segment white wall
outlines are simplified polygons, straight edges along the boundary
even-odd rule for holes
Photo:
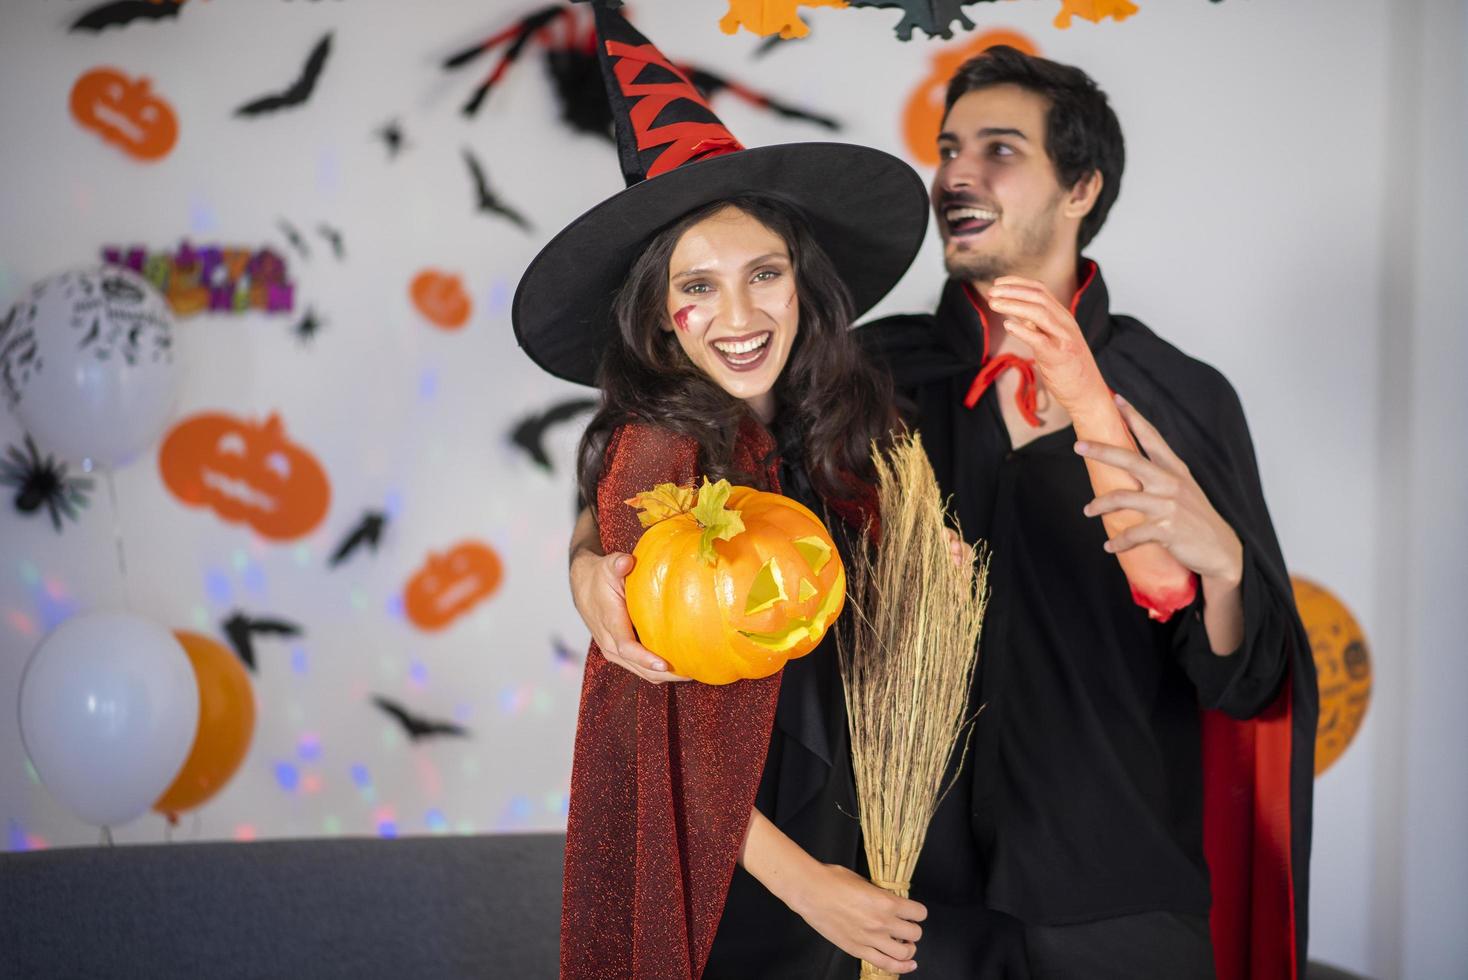
[[[559,827],[562,817],[579,674],[554,659],[551,637],[585,646],[563,586],[563,545],[569,530],[571,429],[553,437],[558,474],[538,472],[504,440],[517,417],[577,390],[539,375],[512,343],[507,302],[523,266],[553,231],[619,186],[611,148],[561,129],[538,56],[528,55],[471,123],[456,112],[489,65],[446,76],[435,63],[536,3],[188,4],[178,21],[75,36],[62,31],[75,5],[0,5],[0,305],[48,272],[94,258],[104,243],[174,247],[182,238],[287,248],[276,221],[344,229],[348,260],[291,258],[302,298],[330,321],[313,347],[299,347],[285,317],[194,317],[181,325],[189,371],[183,410],[279,411],[328,464],[337,493],[324,528],[299,545],[271,545],[174,502],[147,460],[118,475],[133,608],[171,626],[211,629],[235,606],[299,618],[309,630],[302,644],[262,644],[257,739],[239,777],[180,832],[209,838]],[[975,21],[1025,32],[1046,55],[1085,66],[1111,94],[1129,140],[1122,198],[1093,251],[1106,268],[1115,304],[1229,375],[1247,407],[1276,524],[1292,568],[1327,585],[1353,608],[1374,644],[1378,692],[1355,745],[1317,784],[1312,954],[1377,976],[1451,977],[1464,948],[1465,783],[1451,707],[1464,686],[1462,605],[1449,590],[1462,581],[1464,464],[1453,424],[1464,417],[1462,308],[1463,6],[1444,2],[1144,2],[1128,22],[1054,29],[1055,3],[1032,0],[968,8]],[[642,0],[635,20],[666,51],[849,122],[841,137],[902,153],[901,111],[940,45],[894,40],[894,10],[809,11],[813,39],[755,60],[756,39],[717,32],[722,3]],[[104,494],[65,534],[0,509],[0,704],[13,704],[21,667],[46,621],[68,610],[123,601]],[[64,99],[78,73],[102,63],[149,75],[183,121],[179,147],[158,164],[135,164],[70,122]],[[491,541],[507,559],[502,592],[443,636],[416,633],[390,608],[423,551],[471,534]],[[0,811],[8,847],[91,843],[96,833],[67,815],[29,775],[12,722],[0,717]],[[455,336],[424,326],[407,301],[407,279],[429,264],[461,270],[477,302],[473,322]],[[234,106],[293,78],[312,43],[330,29],[335,48],[308,107],[251,121],[231,118]],[[466,722],[474,739],[412,747],[363,700],[378,691]],[[324,558],[364,508],[388,501],[398,514],[379,557],[327,573]],[[535,222],[534,235],[472,212],[460,149],[477,151],[497,188]],[[827,137],[822,129],[771,118],[726,97],[715,105],[746,144]],[[931,306],[940,285],[939,251],[933,241],[878,313]],[[411,146],[393,163],[370,132],[400,117]],[[125,841],[161,840],[162,822],[148,818],[118,831]],[[318,788],[285,790],[276,773],[285,764]],[[0,414],[0,445],[19,440],[17,423]],[[370,771],[371,789],[356,784],[354,764]]]

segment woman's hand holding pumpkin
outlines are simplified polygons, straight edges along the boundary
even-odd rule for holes
[[[625,594],[625,578],[634,566],[635,559],[631,555],[618,552],[607,555],[600,554],[595,531],[595,523],[586,509],[578,520],[573,538],[570,577],[574,604],[602,655],[608,662],[624,668],[655,684],[689,679],[667,671],[665,663],[639,643],[628,615]]]

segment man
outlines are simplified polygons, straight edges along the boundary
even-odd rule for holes
[[[966,538],[990,543],[992,592],[974,704],[983,703],[970,752],[933,824],[911,891],[931,912],[918,948],[918,976],[1205,977],[1220,976],[1289,976],[1303,964],[1315,691],[1313,668],[1259,484],[1252,446],[1237,397],[1221,374],[1171,347],[1133,319],[1111,315],[1098,266],[1081,256],[1117,198],[1124,161],[1122,130],[1104,95],[1082,71],[998,47],[964,64],[950,84],[932,198],[950,279],[935,316],[891,318],[860,328],[868,349],[891,365]],[[1044,336],[1092,355],[1141,448],[1078,444],[1065,410],[1047,391],[1030,343]],[[584,519],[573,543],[572,580],[578,606],[606,656],[658,683],[673,678],[637,644],[617,600],[630,557],[596,555],[583,547],[595,534]],[[1136,604],[1115,555],[1145,543],[1157,544],[1196,576],[1196,599],[1163,622]],[[1085,459],[1124,469],[1140,489],[1094,498]],[[1098,517],[1123,509],[1141,520],[1110,542]],[[1202,706],[1240,719],[1266,714],[1260,726],[1238,726]]]

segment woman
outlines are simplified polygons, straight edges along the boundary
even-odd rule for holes
[[[918,248],[926,223],[926,195],[918,175],[894,157],[856,145],[800,144],[743,150],[677,71],[619,16],[597,9],[601,47],[628,189],[581,217],[553,240],[529,267],[514,300],[516,334],[532,359],[561,378],[601,385],[604,404],[583,439],[579,477],[587,501],[594,501],[604,550],[631,551],[642,529],[626,499],[663,481],[689,485],[705,476],[783,492],[836,516],[827,521],[839,546],[871,516],[868,452],[895,424],[889,389],[858,353],[846,328],[896,282]],[[568,826],[561,964],[563,977],[850,977],[857,955],[894,972],[911,972],[924,908],[876,888],[863,878],[842,696],[829,634],[825,644],[772,677],[715,687],[696,683],[650,685],[590,652],[582,695]]]

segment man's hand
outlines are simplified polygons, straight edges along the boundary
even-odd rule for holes
[[[1144,520],[1106,542],[1106,551],[1119,554],[1145,542],[1156,542],[1169,551],[1178,562],[1204,578],[1228,587],[1237,587],[1242,577],[1242,541],[1213,507],[1181,459],[1172,450],[1157,430],[1120,396],[1115,397],[1118,407],[1146,456],[1130,449],[1080,442],[1075,451],[1085,457],[1126,471],[1142,485],[1140,490],[1111,491],[1091,501],[1083,511],[1088,516],[1098,516],[1125,508],[1143,514]]]
[[[570,571],[573,599],[578,611],[605,659],[655,684],[689,679],[667,671],[667,665],[639,643],[627,612],[625,593],[625,578],[636,562],[633,556],[624,553],[598,554],[588,548],[580,548],[573,555]]]

